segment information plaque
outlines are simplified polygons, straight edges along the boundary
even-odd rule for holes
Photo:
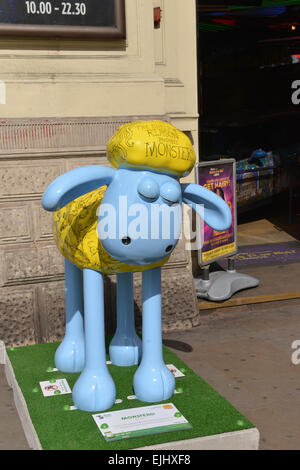
[[[46,1],[34,0],[0,0],[0,35],[42,36],[92,38],[125,38],[126,34],[125,21],[125,0],[92,0],[72,1],[50,0]]]

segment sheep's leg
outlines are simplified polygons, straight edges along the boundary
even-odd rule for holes
[[[78,408],[85,411],[103,411],[113,406],[116,394],[114,382],[108,370],[106,363],[105,338],[104,315],[104,285],[102,273],[88,269],[83,269],[84,293],[84,319],[85,341],[85,366],[73,389],[73,397],[74,405]]]
[[[82,274],[82,271],[65,259],[65,298],[66,320],[66,327],[65,336],[62,342],[56,351],[55,356],[55,364],[58,369],[65,372],[79,372],[84,368],[85,356],[83,322]]]
[[[139,363],[142,349],[142,344],[140,339],[135,332],[134,315],[133,281],[133,273],[123,273],[121,274],[117,274],[117,329],[109,348],[110,359],[112,363],[118,366],[131,366]]]
[[[147,402],[156,402],[169,399],[173,395],[175,387],[175,380],[173,375],[169,370],[164,363],[162,349],[161,312],[161,268],[157,268],[143,272],[143,282],[142,286],[143,302],[142,312],[143,316],[142,336],[143,344],[143,351],[142,360],[140,365],[134,376],[134,387],[135,395],[141,400]]]

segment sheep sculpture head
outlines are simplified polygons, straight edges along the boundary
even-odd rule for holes
[[[104,321],[103,274],[117,274],[117,330],[109,348],[110,358],[113,364],[125,366],[141,363],[134,376],[134,394],[142,401],[155,402],[167,399],[174,393],[175,382],[173,376],[163,363],[161,337],[161,294],[160,269],[168,260],[179,240],[182,224],[182,202],[188,204],[200,215],[204,214],[205,222],[216,230],[223,230],[229,227],[232,221],[229,207],[222,199],[210,190],[195,184],[180,184],[179,179],[189,174],[193,168],[196,160],[194,151],[189,138],[169,123],[158,121],[136,121],[121,126],[109,142],[107,148],[107,157],[114,168],[103,166],[88,166],[72,170],[58,177],[45,191],[42,201],[44,209],[54,212],[53,223],[54,236],[58,247],[65,259],[66,305],[66,336],[55,354],[55,362],[58,369],[69,372],[83,370],[73,389],[74,404],[80,409],[88,411],[102,411],[113,406],[115,399],[115,386],[106,365],[104,339]],[[143,344],[135,332],[133,308],[133,287],[132,272],[143,271]]]

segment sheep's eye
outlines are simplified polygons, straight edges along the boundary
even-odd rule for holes
[[[146,178],[142,179],[139,184],[137,189],[139,194],[144,198],[151,200],[151,202],[156,200],[159,196],[160,191],[159,190],[159,186],[157,182],[154,179],[146,177]]]
[[[131,238],[129,237],[123,237],[122,239],[122,243],[125,245],[129,245],[131,242]]]
[[[171,182],[166,182],[168,183],[163,184],[160,190],[160,194],[163,199],[168,203],[173,204],[177,203],[180,199],[181,191],[179,186]]]

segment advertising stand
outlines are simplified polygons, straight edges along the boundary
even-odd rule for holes
[[[195,285],[197,296],[203,298],[214,301],[221,301],[227,299],[240,290],[257,286],[259,282],[256,278],[237,272],[235,268],[235,256],[238,250],[237,241],[237,220],[236,197],[236,165],[234,159],[224,159],[214,161],[197,163],[196,168],[196,180],[198,184],[211,190],[224,199],[231,209],[232,217],[232,224],[226,231],[218,231],[211,229],[205,222],[201,235],[201,250],[198,251],[198,262],[202,269],[202,278],[195,279]],[[227,271],[208,272],[212,263],[225,258],[228,260]]]

